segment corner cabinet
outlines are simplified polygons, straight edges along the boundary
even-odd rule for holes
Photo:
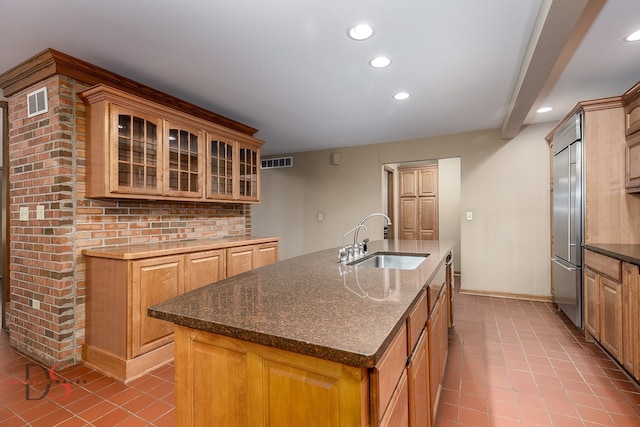
[[[97,85],[79,94],[87,107],[88,142],[87,147],[87,177],[86,196],[92,198],[116,198],[246,203],[259,203],[259,170],[261,141],[248,135],[222,127],[204,120],[104,85]]]
[[[253,255],[252,262],[243,271],[276,262],[278,245],[277,238],[258,238],[253,244],[251,239],[211,244],[190,241],[181,248],[180,243],[166,245],[160,244],[149,246],[139,245],[114,249],[103,248],[85,250],[87,274],[86,291],[86,330],[83,348],[83,359],[89,366],[109,376],[124,382],[132,380],[174,358],[173,327],[172,323],[147,316],[147,307],[203,286],[212,284],[229,276],[228,254],[236,250],[248,251]],[[235,271],[231,274],[237,274],[242,271]]]

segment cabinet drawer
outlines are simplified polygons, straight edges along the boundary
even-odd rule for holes
[[[399,379],[404,371],[408,357],[407,348],[407,328],[405,323],[397,334],[377,365],[372,369],[371,376],[371,395],[373,416],[377,424],[381,419],[391,399]]]
[[[425,291],[423,291],[417,304],[409,316],[407,321],[408,341],[408,353],[410,354],[415,346],[424,328],[425,328],[428,315],[428,304]]]
[[[621,281],[621,261],[611,257],[587,250],[585,252],[585,264],[591,269],[618,281]]]

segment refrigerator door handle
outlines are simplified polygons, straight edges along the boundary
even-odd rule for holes
[[[558,258],[554,257],[550,259],[551,261],[556,263],[564,269],[568,271],[575,271],[578,269],[574,266],[569,266],[562,260]]]

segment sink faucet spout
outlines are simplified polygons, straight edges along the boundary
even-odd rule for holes
[[[358,243],[358,233],[360,226],[363,226],[364,222],[370,218],[374,216],[381,216],[385,218],[387,222],[387,226],[391,225],[391,219],[386,215],[382,213],[373,213],[369,215],[362,219],[356,228],[354,234],[354,248]]]

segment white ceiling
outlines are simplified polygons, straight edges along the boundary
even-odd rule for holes
[[[625,43],[623,37],[640,27],[640,0],[179,0],[120,0],[98,1],[76,0],[0,0],[0,74],[47,48],[53,48],[259,129],[257,137],[266,141],[262,154],[279,154],[407,139],[499,127],[506,138],[523,123],[558,121],[579,101],[619,95],[640,80],[640,42]],[[364,21],[374,24],[375,34],[370,40],[358,42],[346,38],[347,26]],[[385,69],[372,69],[367,62],[379,53],[390,56],[393,64]],[[529,112],[547,103],[556,109],[544,115]],[[391,97],[401,89],[413,95],[401,103]]]

